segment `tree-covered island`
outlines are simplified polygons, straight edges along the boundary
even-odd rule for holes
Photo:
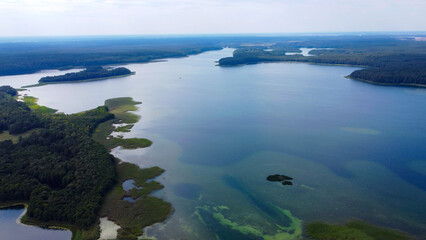
[[[124,67],[121,67],[110,69],[103,68],[102,66],[89,66],[84,70],[77,72],[67,73],[63,75],[42,77],[39,81],[39,84],[29,86],[35,86],[49,84],[57,83],[72,82],[84,82],[102,80],[110,78],[114,78],[128,76],[135,73]]]
[[[142,228],[157,222],[164,221],[171,212],[171,204],[148,194],[163,187],[160,183],[146,180],[156,177],[164,171],[158,167],[139,169],[135,164],[121,163],[108,152],[110,148],[116,146],[135,148],[149,146],[151,142],[145,139],[119,139],[109,138],[113,145],[108,145],[91,136],[95,131],[98,137],[108,135],[116,129],[105,126],[128,119],[139,119],[128,112],[136,103],[129,98],[108,100],[106,105],[87,111],[70,115],[41,111],[36,108],[30,109],[27,104],[16,100],[17,91],[10,87],[4,86],[0,88],[0,207],[15,205],[27,205],[27,214],[21,219],[23,223],[46,227],[56,227],[70,229],[73,233],[73,240],[86,239],[98,239],[100,234],[99,223],[99,216],[107,216],[122,227],[118,232],[118,239],[135,239],[142,234]],[[134,179],[137,187],[143,187],[143,191],[133,190],[129,192],[123,191],[122,184],[126,179]],[[135,199],[133,204],[122,199],[129,195]],[[128,219],[142,219],[143,221],[132,222]]]

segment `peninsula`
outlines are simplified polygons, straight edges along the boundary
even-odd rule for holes
[[[151,141],[144,139],[109,138],[107,142],[100,140],[99,136],[108,136],[114,131],[121,131],[122,128],[107,127],[115,123],[135,123],[139,117],[127,112],[136,109],[135,105],[140,103],[129,98],[109,99],[105,105],[88,111],[69,115],[43,111],[16,100],[17,90],[4,85],[0,91],[0,208],[16,205],[27,205],[26,215],[20,220],[24,223],[49,228],[59,228],[70,229],[73,234],[73,240],[94,240],[100,237],[99,217],[107,217],[120,226],[117,238],[122,239],[136,239],[140,235],[143,227],[165,220],[172,210],[171,205],[161,199],[150,196],[150,192],[163,188],[161,184],[155,181],[146,181],[161,174],[164,170],[158,167],[140,169],[136,164],[122,163],[108,152],[113,147],[120,146],[131,149],[151,146]],[[136,188],[127,192],[123,190],[122,183],[129,179],[134,179]],[[126,196],[132,197],[134,202],[125,201]],[[132,219],[140,219],[134,223]],[[33,101],[33,106],[37,103]]]
[[[420,87],[426,87],[426,42],[408,38],[404,38],[396,36],[373,36],[357,37],[316,37],[299,39],[298,41],[283,41],[270,46],[266,49],[262,46],[239,46],[234,52],[232,57],[223,58],[219,60],[219,66],[232,66],[272,62],[300,62],[330,65],[346,65],[363,67],[362,69],[354,71],[347,77],[353,79],[375,84],[386,85],[402,85]],[[309,52],[310,56],[305,56],[298,54],[296,49],[305,47],[318,48]]]

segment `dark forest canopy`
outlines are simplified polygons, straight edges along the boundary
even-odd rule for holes
[[[21,133],[34,128],[39,128],[29,136],[21,139],[15,144],[10,140],[0,142],[0,202],[28,202],[28,208],[27,215],[31,218],[43,222],[53,221],[66,224],[70,224],[84,228],[91,226],[97,219],[97,212],[101,205],[103,197],[116,181],[114,159],[102,145],[91,139],[90,135],[99,123],[114,117],[108,112],[106,107],[101,107],[81,113],[68,115],[62,114],[43,114],[32,112],[24,103],[16,101],[10,93],[10,87],[0,87],[0,132],[7,130],[11,133]]]
[[[224,44],[222,39],[218,38],[203,38],[193,37],[189,38],[139,37],[89,37],[59,38],[31,39],[20,39],[13,42],[0,42],[0,76],[9,75],[27,74],[47,69],[65,69],[78,68],[90,66],[100,66],[114,64],[137,63],[147,62],[158,59],[178,57],[184,57],[191,54],[195,54],[210,50],[216,50],[221,49]]]
[[[91,66],[82,71],[74,73],[68,73],[63,75],[55,76],[50,76],[44,77],[39,80],[40,83],[47,83],[64,82],[81,81],[90,80],[94,80],[98,79],[105,78],[115,77],[128,75],[132,73],[130,70],[124,67],[115,68],[110,70],[102,68],[101,66]]]
[[[392,37],[384,37],[386,36],[374,37],[369,37],[335,38],[328,37],[312,39],[306,39],[302,41],[278,43],[270,47],[274,51],[264,51],[265,47],[241,47],[234,52],[233,57],[224,58],[219,61],[219,66],[231,66],[264,62],[290,61],[315,63],[322,64],[343,64],[366,67],[365,69],[357,70],[350,74],[351,78],[382,84],[397,84],[426,85],[426,41],[416,41],[410,38]],[[310,51],[315,56],[289,55],[285,55],[286,52],[297,52],[291,49],[296,49],[301,47],[314,48],[328,48]]]

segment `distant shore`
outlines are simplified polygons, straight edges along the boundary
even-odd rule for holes
[[[330,66],[344,66],[351,67],[368,68],[368,66],[356,65],[345,64],[341,64],[333,63],[334,64],[326,63],[320,63],[304,61],[284,60],[275,60],[273,61],[266,61],[252,62],[235,64],[231,64],[221,65],[219,63],[215,66],[226,67],[226,68],[235,67],[239,67],[247,65],[252,65],[266,63],[301,63],[317,65]],[[397,83],[381,83],[363,79],[350,77],[350,75],[348,75],[344,77],[353,80],[367,83],[376,85],[387,86],[400,86],[411,87],[426,88],[426,85],[420,84]]]

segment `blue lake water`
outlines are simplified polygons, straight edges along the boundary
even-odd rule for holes
[[[175,209],[173,215],[164,223],[157,224],[146,229],[146,235],[162,239],[261,239],[272,237],[279,239],[301,239],[301,224],[314,220],[337,222],[355,218],[383,226],[398,228],[424,238],[426,234],[426,167],[426,89],[402,87],[388,87],[372,85],[343,78],[358,68],[290,63],[272,63],[226,68],[217,67],[215,61],[232,54],[231,48],[163,62],[125,65],[137,74],[128,77],[88,83],[60,84],[32,88],[26,93],[39,98],[39,103],[67,113],[78,112],[101,105],[107,98],[129,96],[143,103],[137,113],[143,117],[124,137],[145,137],[153,141],[153,145],[147,149],[129,150],[114,149],[113,154],[125,161],[133,162],[142,167],[159,166],[167,171],[155,179],[166,186],[155,195],[172,203]],[[51,72],[0,78],[0,85],[9,84],[16,87],[35,83],[40,77],[58,72]],[[266,177],[272,174],[284,174],[294,178],[292,187],[266,181]],[[0,225],[0,232],[5,231]]]

